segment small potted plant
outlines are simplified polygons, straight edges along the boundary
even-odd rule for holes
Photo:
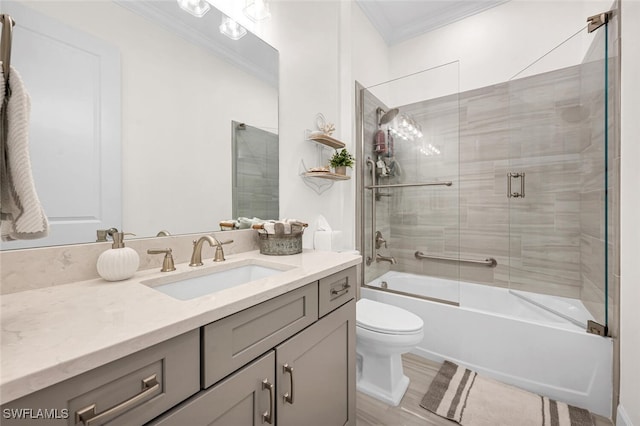
[[[355,159],[345,148],[340,151],[336,151],[330,160],[330,166],[334,168],[336,174],[346,175],[346,167],[352,168]]]

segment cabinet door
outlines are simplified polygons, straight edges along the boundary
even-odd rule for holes
[[[227,378],[211,388],[198,394],[149,424],[167,426],[197,426],[202,425],[225,426],[244,426],[270,424],[275,424],[274,407],[275,390],[274,371],[275,353],[270,352]]]
[[[352,300],[282,344],[276,348],[277,416],[279,426],[332,426],[355,425],[355,301]]]

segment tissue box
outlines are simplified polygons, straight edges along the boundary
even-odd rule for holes
[[[314,249],[318,250],[331,251],[338,251],[342,250],[342,231],[316,231],[314,234]]]

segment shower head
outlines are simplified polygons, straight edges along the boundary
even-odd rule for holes
[[[396,117],[399,112],[398,108],[389,109],[391,110],[385,112],[382,108],[378,107],[377,109],[378,117],[378,125],[380,126],[384,124],[386,124],[390,122]]]

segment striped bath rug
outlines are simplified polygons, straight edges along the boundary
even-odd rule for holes
[[[476,372],[459,366],[446,360],[437,374],[420,404],[424,408],[436,414],[465,426],[594,426],[590,411],[575,407],[480,376]]]

